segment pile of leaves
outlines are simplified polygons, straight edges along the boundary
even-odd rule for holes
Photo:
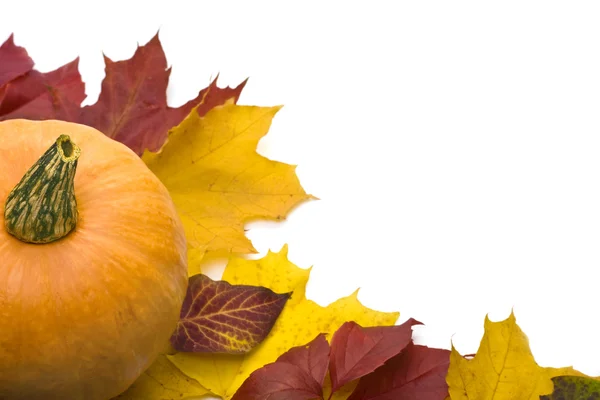
[[[244,233],[244,224],[251,219],[283,220],[293,207],[313,197],[304,191],[291,165],[266,159],[255,151],[259,140],[266,134],[279,107],[237,106],[245,81],[234,87],[219,88],[216,79],[183,106],[174,108],[167,106],[166,91],[170,72],[158,34],[127,60],[115,62],[107,58],[101,94],[96,104],[82,107],[86,89],[78,70],[77,59],[49,73],[38,72],[25,49],[14,44],[12,35],[0,47],[0,120],[23,118],[35,120],[58,119],[92,126],[137,153],[169,191],[184,224],[189,247],[189,286],[178,324],[164,352],[119,399],[160,400],[197,398],[209,394],[225,399],[304,400],[320,399],[383,400],[404,399],[439,400],[600,399],[600,380],[586,376],[571,368],[543,368],[535,363],[527,339],[512,314],[506,321],[492,322],[486,318],[484,335],[476,356],[461,356],[456,350],[436,349],[412,343],[412,326],[422,323],[412,319],[396,326],[399,314],[369,310],[358,301],[356,292],[323,308],[304,296],[310,271],[296,267],[287,259],[287,246],[258,260],[248,260],[243,256],[256,251]],[[206,255],[230,257],[221,280],[215,281],[200,272]]]

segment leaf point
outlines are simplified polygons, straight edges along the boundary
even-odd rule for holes
[[[10,34],[3,44],[14,45],[15,45],[14,38],[14,32],[11,32]]]
[[[493,322],[491,320],[489,317],[489,313],[486,313],[484,320],[484,325],[486,325]]]
[[[162,49],[162,45],[159,37],[160,29],[158,29],[154,35],[145,43],[142,46],[138,41],[138,48],[145,46],[156,41]]]
[[[289,246],[286,242],[282,247],[278,253],[272,253],[274,254],[278,254],[286,258],[288,257],[289,251]],[[270,249],[269,251],[271,251]]]
[[[422,325],[420,326],[425,326],[425,324],[420,321],[413,318],[410,318],[403,322],[403,324],[408,324],[412,327],[413,326]]]

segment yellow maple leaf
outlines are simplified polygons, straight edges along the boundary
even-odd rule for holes
[[[464,358],[452,347],[449,370],[446,379],[449,386],[449,392],[451,400],[539,400],[540,395],[548,394],[553,391],[552,377],[562,375],[584,375],[570,367],[558,368],[548,368],[540,367],[535,361],[530,349],[528,339],[516,322],[516,316],[512,313],[505,321],[493,322],[486,317],[484,325],[484,335],[476,355],[471,359]]]
[[[225,269],[223,279],[233,284],[243,284],[265,286],[278,293],[293,291],[292,296],[266,339],[248,354],[239,356],[208,354],[177,353],[168,357],[185,374],[196,380],[213,393],[226,399],[230,399],[236,391],[252,372],[275,360],[292,347],[303,345],[311,341],[319,333],[331,334],[346,321],[353,320],[363,326],[381,325],[393,325],[398,317],[399,313],[384,313],[368,309],[358,301],[356,292],[331,304],[325,308],[305,298],[305,288],[311,271],[298,268],[287,259],[287,245],[279,253],[269,252],[264,258],[257,260],[246,260],[233,256]]]
[[[196,381],[185,375],[167,359],[165,355],[160,355],[150,368],[141,375],[128,390],[112,400],[179,400],[197,398],[209,392]]]
[[[238,106],[232,100],[221,106],[215,107],[202,118],[194,109],[181,124],[171,130],[167,142],[158,153],[145,152],[142,159],[167,188],[181,217],[191,250],[190,263],[193,269],[205,252],[251,253],[256,251],[244,234],[244,223],[257,218],[280,220],[297,204],[312,197],[303,190],[295,173],[295,166],[267,159],[256,152],[257,143],[269,130],[272,119],[280,107]]]

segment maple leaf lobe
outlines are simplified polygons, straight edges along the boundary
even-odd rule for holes
[[[215,106],[223,104],[230,99],[237,101],[246,81],[234,88],[219,88],[216,84],[216,78],[193,99],[179,107],[168,107],[166,94],[171,71],[157,33],[149,42],[138,47],[130,59],[116,62],[105,56],[105,70],[106,74],[98,101],[94,104],[82,108],[78,122],[94,127],[114,139],[123,143],[141,156],[146,149],[156,152],[164,145],[170,129],[176,126],[197,106],[199,114],[203,115]]]
[[[72,122],[77,122],[79,111],[79,105],[85,97],[85,87],[78,69],[79,59],[76,59],[48,73],[42,73],[36,70],[32,70],[6,84],[2,89],[0,101],[0,120],[16,119],[21,118],[35,120],[57,119]]]
[[[121,61],[112,61],[109,57],[104,56],[106,75],[102,83],[100,95],[96,103],[82,108],[79,120],[83,123],[99,130],[106,135],[127,145],[131,148],[138,146],[154,147],[163,143],[156,143],[157,138],[152,135],[153,127],[162,126],[161,110],[167,108],[167,100],[166,91],[171,70],[167,68],[167,61],[157,34],[147,44],[138,47],[130,59]]]
[[[171,339],[172,346],[178,351],[191,352],[225,353],[236,354],[248,352],[263,340],[267,336],[292,293],[277,294],[269,289],[257,286],[241,285],[232,285],[224,281],[214,281],[201,273],[190,278],[188,288],[181,311],[180,318],[177,328]]]
[[[32,69],[34,64],[32,59],[28,56],[27,51],[22,47],[14,45],[14,36],[12,33],[7,40],[0,46],[0,87],[1,87],[10,81],[28,72]]]
[[[267,134],[273,119],[280,107],[237,106],[229,101],[222,106],[214,108],[203,117],[196,113],[190,113],[183,122],[171,131],[166,145],[157,153],[147,152],[141,157],[169,191],[182,220],[190,248],[206,252],[248,253],[256,252],[250,241],[244,234],[244,223],[257,219],[272,219],[279,215],[285,215],[299,203],[312,198],[302,188],[293,166],[268,159],[257,153],[256,148],[261,138]]]

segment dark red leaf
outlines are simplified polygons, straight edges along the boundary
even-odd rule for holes
[[[253,372],[237,391],[231,400],[309,400],[323,398],[322,386],[328,368],[329,344],[322,333],[305,346],[294,347],[279,357],[276,362],[267,365]]]
[[[396,326],[370,327],[364,328],[353,322],[345,322],[333,335],[331,343],[330,364],[330,373],[333,393],[346,384],[370,373],[382,365],[389,359],[400,353],[412,341],[412,326],[421,323],[411,318],[402,325]]]
[[[450,351],[442,349],[435,349],[410,343],[400,354],[387,361],[384,365],[360,380],[358,385],[348,400],[444,400],[448,395],[448,386],[445,379],[448,370]]]
[[[166,93],[170,72],[165,55],[157,34],[145,45],[139,46],[132,58],[124,61],[114,62],[105,56],[106,74],[98,101],[94,104],[83,108],[78,122],[94,127],[108,136],[125,144],[139,155],[146,149],[157,152],[166,141],[168,130],[177,125],[204,99],[199,111],[205,113],[211,108],[233,98],[236,102],[246,82],[234,88],[219,89],[214,80],[208,88],[201,91],[196,98],[177,108],[168,107]]]
[[[322,386],[329,366],[329,357],[330,347],[324,335],[320,334],[311,342],[305,346],[296,347],[289,350],[278,358],[276,362],[286,362],[290,364],[295,365],[314,378],[315,382]]]
[[[187,352],[201,352],[237,354],[248,352],[265,338],[272,328],[289,297],[291,293],[277,294],[267,288],[257,286],[237,285],[232,285],[224,281],[214,281],[202,274],[191,276],[176,331],[171,338],[171,343],[176,350]]]
[[[254,372],[249,377],[236,392],[232,399],[233,400],[310,400],[322,398],[322,387],[313,378],[300,368],[294,365],[283,362],[278,362],[269,364]]]
[[[32,69],[34,64],[32,59],[28,55],[25,49],[14,44],[13,35],[11,34],[9,38],[0,47],[0,87],[1,87],[10,81],[28,72]]]
[[[79,112],[79,106],[85,97],[85,87],[78,69],[78,59],[75,60],[53,71],[46,73],[33,70],[11,81],[3,87],[0,100],[0,120],[23,118],[34,120],[59,119],[76,122]]]

